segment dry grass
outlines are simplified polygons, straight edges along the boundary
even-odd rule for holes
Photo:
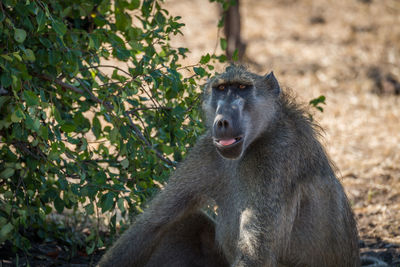
[[[243,35],[248,44],[247,55],[250,67],[260,73],[267,72],[273,69],[282,85],[293,89],[303,102],[322,94],[327,97],[327,104],[323,113],[314,115],[325,130],[325,144],[330,155],[338,167],[342,175],[342,180],[354,208],[362,237],[378,236],[386,241],[400,244],[400,97],[392,94],[380,95],[373,93],[374,83],[367,76],[368,68],[376,66],[400,80],[400,2],[396,0],[373,0],[368,4],[361,0],[278,0],[270,1],[248,0],[242,1]],[[180,15],[187,26],[184,30],[184,36],[178,37],[174,40],[174,45],[187,47],[192,51],[184,64],[196,63],[202,54],[214,51],[217,35],[216,26],[219,12],[217,7],[205,0],[171,0],[166,2],[166,7],[173,15]],[[322,22],[312,24],[312,20]]]

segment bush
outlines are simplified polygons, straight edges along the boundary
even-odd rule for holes
[[[169,173],[202,131],[197,107],[199,98],[198,83],[201,78],[207,76],[212,67],[209,63],[216,56],[205,55],[193,70],[195,74],[188,78],[181,74],[184,68],[177,62],[189,51],[185,48],[172,48],[169,43],[171,36],[179,33],[183,24],[161,7],[160,1],[118,0],[113,1],[99,0],[41,0],[29,1],[3,0],[0,5],[0,176],[0,244],[7,240],[16,248],[26,250],[31,246],[28,238],[33,231],[42,239],[58,237],[71,245],[77,243],[86,247],[89,254],[104,243],[96,231],[83,242],[63,230],[62,226],[49,220],[49,214],[60,213],[67,209],[75,214],[84,213],[93,217],[110,211],[111,217],[109,227],[114,233],[117,222],[116,210],[121,212],[123,223],[127,213],[137,213],[145,200],[155,191],[157,182],[164,182]],[[119,62],[117,66],[106,61],[111,59]]]

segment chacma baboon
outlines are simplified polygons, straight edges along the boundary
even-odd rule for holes
[[[167,186],[153,199],[148,208],[105,255],[100,262],[100,266],[289,266],[343,267],[359,265],[358,237],[355,220],[343,189],[336,177],[329,159],[317,138],[317,129],[305,111],[288,94],[282,91],[273,73],[261,76],[248,72],[243,66],[230,65],[225,72],[210,80],[205,87],[203,105],[208,131],[198,141],[186,158],[172,175]],[[218,206],[215,223],[199,211],[211,201]]]

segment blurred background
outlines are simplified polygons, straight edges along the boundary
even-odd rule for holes
[[[400,243],[400,44],[400,0],[241,0],[240,4],[241,40],[247,45],[242,62],[261,75],[273,70],[282,86],[289,88],[297,94],[300,101],[306,102],[321,95],[327,97],[323,113],[316,111],[314,116],[324,129],[323,141],[329,154],[338,167],[343,183],[356,215],[361,237],[368,244],[369,240],[379,243],[374,247],[387,251],[396,250],[390,243]],[[173,45],[186,47],[191,50],[183,66],[197,63],[201,55],[220,49],[217,38],[223,36],[223,30],[218,30],[216,26],[220,17],[219,5],[202,0],[166,0],[166,7],[172,14],[181,16],[184,23],[183,35],[173,39]]]

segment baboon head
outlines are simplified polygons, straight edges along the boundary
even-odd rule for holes
[[[276,113],[277,107],[277,102],[280,92],[280,87],[272,72],[267,75],[262,76],[249,72],[242,66],[231,65],[226,68],[225,72],[212,78],[206,85],[203,105],[203,109],[205,113],[207,126],[211,129],[214,144],[217,150],[223,158],[233,159],[237,159],[241,157],[251,143],[265,131],[267,130]]]

